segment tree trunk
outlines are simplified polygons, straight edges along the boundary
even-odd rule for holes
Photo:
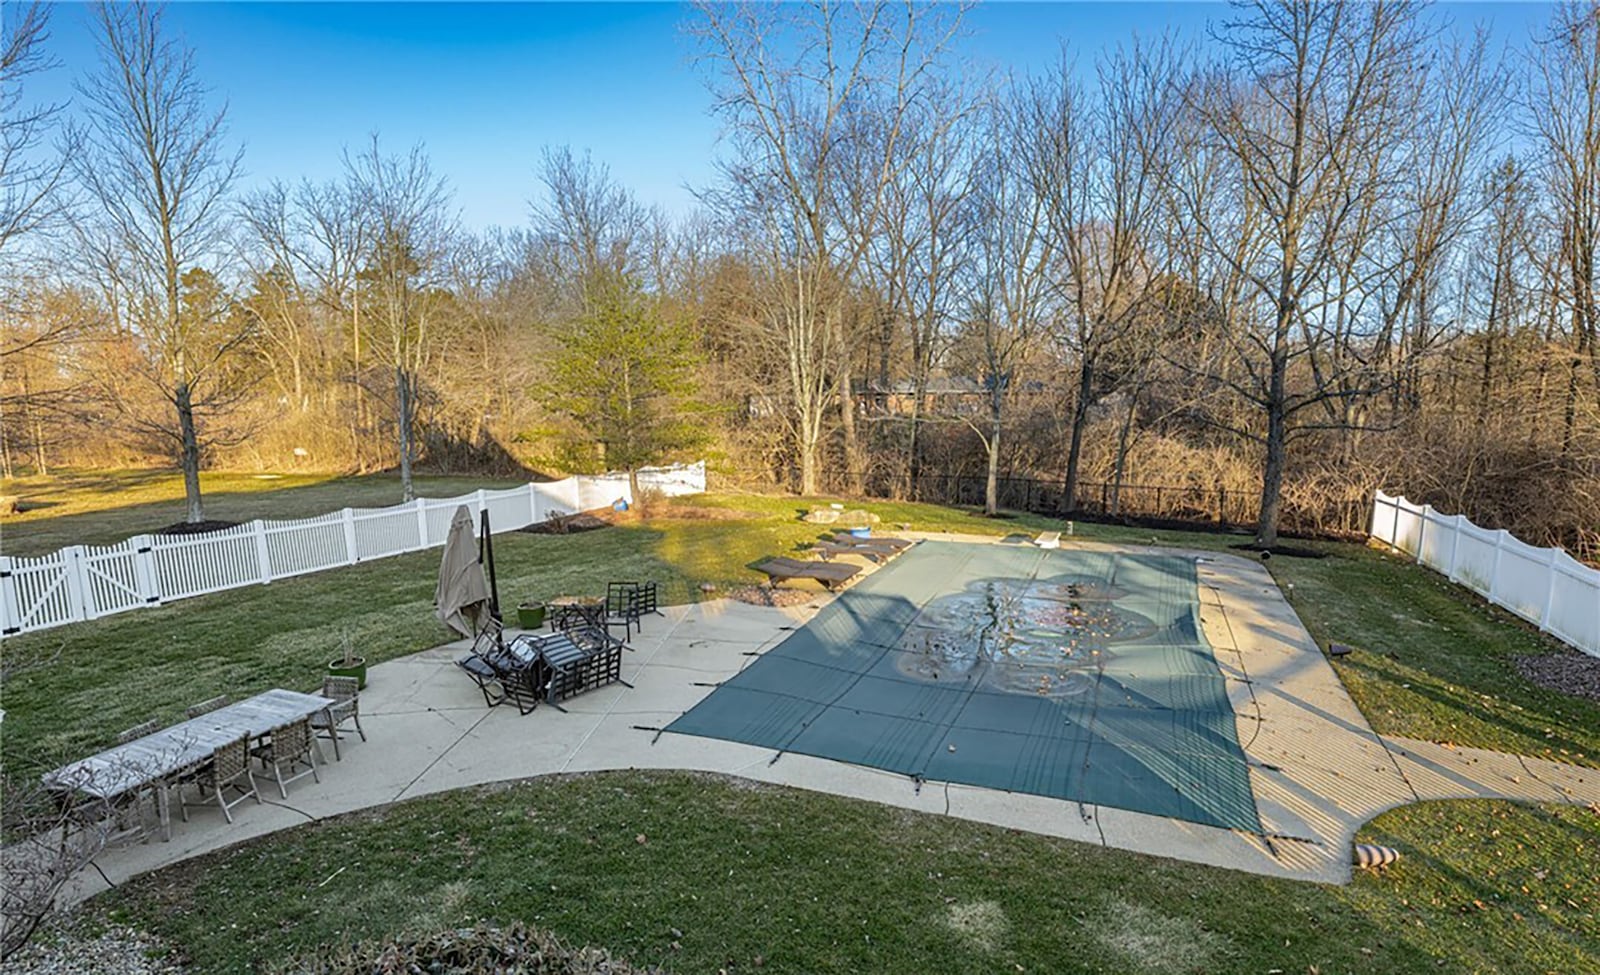
[[[631,503],[635,507],[640,506],[641,492],[638,479],[638,472],[636,466],[631,466],[627,468],[627,473]]]
[[[1277,544],[1282,485],[1286,459],[1286,418],[1282,398],[1278,395],[1268,407],[1268,430],[1256,542],[1259,547],[1269,548]],[[1274,386],[1281,388],[1282,379],[1275,376]]]
[[[187,382],[180,381],[176,386],[174,400],[179,422],[181,447],[180,462],[183,476],[187,509],[185,523],[196,524],[204,521],[204,516],[199,477],[200,452],[198,446],[191,390]]]
[[[409,502],[415,499],[412,474],[413,447],[412,424],[414,407],[411,380],[404,367],[396,365],[396,415],[402,494],[402,502]]]
[[[858,496],[863,493],[861,472],[862,464],[860,448],[856,426],[853,386],[853,371],[847,354],[842,359],[841,373],[839,379],[838,400],[846,470],[846,493]]]
[[[988,450],[985,501],[985,514],[991,516],[998,514],[997,481],[999,450],[1002,428],[1002,409],[997,390],[991,402],[991,431],[986,445]]]
[[[814,496],[818,493],[817,476],[817,446],[818,436],[817,425],[807,411],[802,411],[799,434],[800,474],[799,495],[807,497]]]
[[[1124,480],[1126,458],[1129,450],[1129,436],[1137,413],[1138,393],[1137,388],[1131,397],[1129,407],[1120,428],[1114,466],[1113,479],[1111,491],[1111,502],[1109,514],[1116,516],[1120,510],[1120,490]]]
[[[1062,504],[1062,514],[1068,514],[1076,510],[1076,499],[1082,444],[1082,436],[1092,391],[1095,365],[1093,356],[1085,352],[1080,367],[1077,395],[1074,406]]]

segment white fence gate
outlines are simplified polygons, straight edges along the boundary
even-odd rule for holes
[[[111,546],[70,546],[41,557],[0,557],[0,635],[6,636],[89,620],[150,605],[271,581],[443,545],[454,510],[464,503],[476,514],[487,509],[495,532],[518,530],[556,516],[608,506],[619,500],[633,501],[626,475],[606,475],[537,483],[505,490],[481,490],[455,498],[426,499],[382,509],[346,509],[316,517],[286,521],[254,521],[227,529],[190,535],[141,535]],[[704,462],[680,467],[642,469],[638,474],[640,485],[672,496],[705,491],[706,475]]]
[[[1482,529],[1464,516],[1441,514],[1428,505],[1416,506],[1402,497],[1391,497],[1379,491],[1375,497],[1370,534],[1495,603],[1586,653],[1600,657],[1600,571],[1587,567],[1559,548],[1538,548],[1526,544],[1505,531]]]

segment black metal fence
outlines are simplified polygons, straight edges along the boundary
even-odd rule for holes
[[[1079,482],[1071,504],[1065,503],[1065,481],[1007,473],[996,478],[997,503],[1000,509],[1085,519],[1229,529],[1253,528],[1259,516],[1259,489],[1245,490],[1199,485],[1169,485],[1103,482]],[[922,472],[914,476],[896,476],[875,472],[827,472],[819,476],[819,494],[981,507],[985,501],[987,478],[983,473]],[[1347,500],[1319,503],[1313,511],[1285,498],[1279,526],[1284,533],[1314,536],[1360,535],[1365,530],[1369,510],[1366,500]],[[765,471],[711,473],[712,487],[753,486],[795,491],[799,482],[798,472]]]

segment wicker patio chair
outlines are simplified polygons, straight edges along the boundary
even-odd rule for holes
[[[146,809],[154,810],[159,785],[130,792],[108,801],[96,801],[82,804],[71,813],[73,820],[84,826],[110,824],[110,828],[105,838],[107,842],[115,842],[121,839],[135,837],[142,839],[148,834],[148,825],[145,818]],[[160,722],[155,718],[124,730],[117,735],[117,744],[122,745],[148,736],[159,730]]]
[[[191,706],[185,709],[186,718],[192,719],[217,710],[228,704],[228,698],[225,694]]]
[[[339,744],[340,738],[339,727],[347,721],[352,721],[362,741],[367,741],[360,722],[358,700],[359,682],[357,678],[340,676],[326,676],[323,681],[321,695],[337,702],[328,708],[311,716],[312,727],[319,733],[319,737],[326,737],[332,740],[336,761],[342,761]]]
[[[309,717],[273,729],[266,741],[252,749],[251,754],[274,774],[282,798],[288,799],[286,785],[309,774],[320,783],[311,721]]]
[[[249,763],[250,752],[248,735],[217,748],[211,758],[184,775],[177,784],[181,814],[184,821],[188,822],[188,806],[193,805],[209,805],[212,797],[222,810],[228,823],[233,823],[231,809],[248,797],[260,804],[261,800]],[[193,784],[207,801],[190,803],[183,798],[183,788]],[[230,788],[240,793],[232,802],[228,801],[224,793]]]
[[[119,733],[116,740],[119,745],[128,743],[148,736],[159,730],[160,725],[158,719],[152,719],[129,728]]]

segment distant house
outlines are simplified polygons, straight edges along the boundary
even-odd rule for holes
[[[964,376],[929,377],[924,391],[926,412],[945,414],[973,414],[983,409],[986,391],[978,381]],[[916,397],[916,383],[910,379],[903,379],[884,385],[873,380],[858,387],[857,395],[862,411],[894,416],[908,416],[913,413]]]
[[[924,413],[946,415],[975,415],[988,409],[988,388],[982,380],[964,376],[936,376],[928,380],[924,394],[926,398]],[[886,386],[876,382],[869,382],[858,386],[857,397],[860,413],[893,416],[911,416],[916,398],[915,381],[903,378]],[[1032,394],[1045,392],[1046,386],[1037,380],[1028,380],[1016,392]]]

